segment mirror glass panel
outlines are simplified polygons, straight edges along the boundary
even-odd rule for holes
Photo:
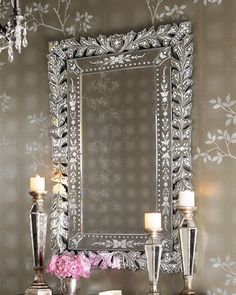
[[[110,250],[143,250],[146,238],[143,221],[145,212],[162,212],[163,220],[163,230],[162,234],[165,240],[165,247],[171,247],[171,234],[172,230],[171,217],[171,167],[170,163],[171,155],[171,123],[170,66],[170,56],[160,65],[158,59],[164,50],[158,48],[129,53],[118,54],[107,57],[94,57],[75,59],[69,63],[69,88],[74,89],[69,97],[69,104],[73,106],[69,110],[68,123],[71,128],[69,135],[69,150],[74,151],[75,158],[70,155],[69,168],[69,175],[76,174],[76,179],[69,178],[69,191],[71,208],[76,208],[75,212],[70,211],[69,247],[74,250],[80,249],[99,250],[106,248]],[[166,199],[170,206],[166,207],[161,198],[161,193],[166,187]],[[160,92],[164,86],[166,90],[165,99],[161,99]],[[163,158],[161,150],[168,154],[168,158]]]

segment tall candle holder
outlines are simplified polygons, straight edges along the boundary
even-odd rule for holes
[[[158,284],[160,267],[161,262],[162,246],[162,245],[161,241],[159,232],[160,233],[161,229],[146,229],[146,230],[148,234],[148,238],[145,244],[145,252],[147,260],[148,277],[149,277],[150,286],[149,290],[147,294],[150,295],[160,295],[157,288]]]
[[[33,282],[25,291],[24,295],[52,295],[52,289],[45,283],[43,275],[44,264],[45,254],[46,234],[47,228],[47,213],[45,213],[43,208],[44,198],[47,192],[46,191],[40,192],[33,191],[29,193],[32,197],[33,204],[30,213],[30,225],[32,246],[34,265],[35,276]]]
[[[184,287],[180,294],[182,295],[195,294],[192,288],[193,270],[194,266],[195,254],[197,234],[197,227],[193,218],[194,212],[197,208],[196,207],[178,206],[182,216],[182,219],[179,228],[180,241],[182,258],[183,271],[184,281]]]

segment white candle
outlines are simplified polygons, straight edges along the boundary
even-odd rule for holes
[[[37,175],[34,177],[30,177],[30,191],[33,192],[44,192],[45,190],[45,178],[43,177],[39,177],[41,176]]]
[[[180,191],[179,194],[179,206],[182,207],[195,207],[195,195],[194,191],[186,190],[184,191]]]
[[[145,225],[145,230],[161,230],[162,228],[161,217],[161,213],[145,213],[145,219],[144,217]]]

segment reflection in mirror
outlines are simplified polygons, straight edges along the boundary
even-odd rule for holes
[[[162,237],[164,249],[162,268],[169,272],[177,272],[182,268],[178,246],[177,228],[179,221],[179,215],[176,209],[176,198],[179,190],[191,188],[191,158],[190,153],[191,131],[191,122],[190,118],[191,102],[192,46],[190,32],[190,23],[184,23],[179,26],[163,26],[138,33],[131,32],[126,35],[116,35],[108,37],[100,36],[96,39],[81,39],[79,43],[73,39],[53,43],[49,57],[50,107],[53,128],[52,129],[54,173],[54,199],[52,213],[52,234],[53,248],[55,252],[68,250],[79,251],[92,251],[95,255],[110,250],[110,256],[120,257],[123,268],[137,269],[145,267],[145,258],[143,253],[146,237],[143,227],[144,212],[162,212],[163,226]]]
[[[171,153],[171,100],[170,91],[165,91],[165,101],[161,103],[160,96],[163,87],[168,90],[170,86],[170,48],[164,49],[157,49],[141,50],[138,52],[112,55],[108,57],[89,57],[70,60],[68,64],[68,85],[70,89],[68,99],[69,150],[76,152],[71,157],[68,165],[69,175],[76,175],[75,179],[69,178],[69,194],[76,201],[71,201],[72,206],[77,209],[70,213],[69,249],[112,250],[143,250],[146,237],[143,227],[144,212],[158,211],[163,213],[163,236],[166,248],[171,247],[171,207],[166,207],[162,202],[158,194],[166,185],[166,196],[171,206],[171,167],[170,163]],[[164,162],[160,152],[165,146],[168,157]],[[165,60],[160,63],[160,54],[165,55]],[[160,173],[165,168],[165,174]],[[164,137],[166,142],[162,144]],[[158,161],[158,152],[160,157]]]
[[[141,68],[136,70],[106,72],[84,75],[82,82],[82,147],[82,156],[83,160],[82,173],[82,185],[84,197],[84,216],[91,216],[83,219],[83,232],[98,233],[143,233],[143,213],[152,211],[155,206],[155,162],[156,158],[155,139],[155,101],[153,97],[154,89],[149,88],[149,82],[154,80],[153,72],[150,76],[150,70]]]

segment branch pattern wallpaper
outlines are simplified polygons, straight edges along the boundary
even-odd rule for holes
[[[161,24],[189,20],[193,23],[194,45],[194,65],[193,128],[193,149],[194,187],[196,191],[198,209],[196,219],[199,229],[196,270],[194,285],[200,294],[215,295],[234,295],[236,283],[236,240],[235,235],[236,215],[235,196],[236,184],[235,180],[236,164],[236,127],[236,22],[234,12],[236,8],[236,1],[232,0],[102,0],[72,0],[32,1],[26,0],[22,4],[27,17],[28,37],[29,45],[20,55],[16,54],[13,64],[8,63],[6,51],[0,54],[0,158],[1,167],[0,188],[0,258],[1,262],[0,273],[0,292],[8,295],[22,293],[32,281],[32,261],[29,234],[28,213],[31,204],[28,188],[29,177],[37,173],[47,176],[48,190],[51,191],[51,156],[49,130],[47,64],[48,42],[71,37],[106,35],[121,33]],[[96,271],[89,280],[82,282],[84,290],[89,294],[96,294],[102,290],[119,288],[132,294],[139,294],[140,290],[145,292],[147,285],[147,275],[143,272],[136,273],[119,271]],[[182,286],[181,275],[161,275],[160,286],[162,294],[178,294]],[[0,23],[4,23],[10,14],[10,5],[8,0],[1,0]],[[59,283],[56,278],[48,278],[52,287],[59,292]],[[49,192],[46,202],[49,211],[51,201]],[[136,286],[130,285],[131,280],[141,283]]]

